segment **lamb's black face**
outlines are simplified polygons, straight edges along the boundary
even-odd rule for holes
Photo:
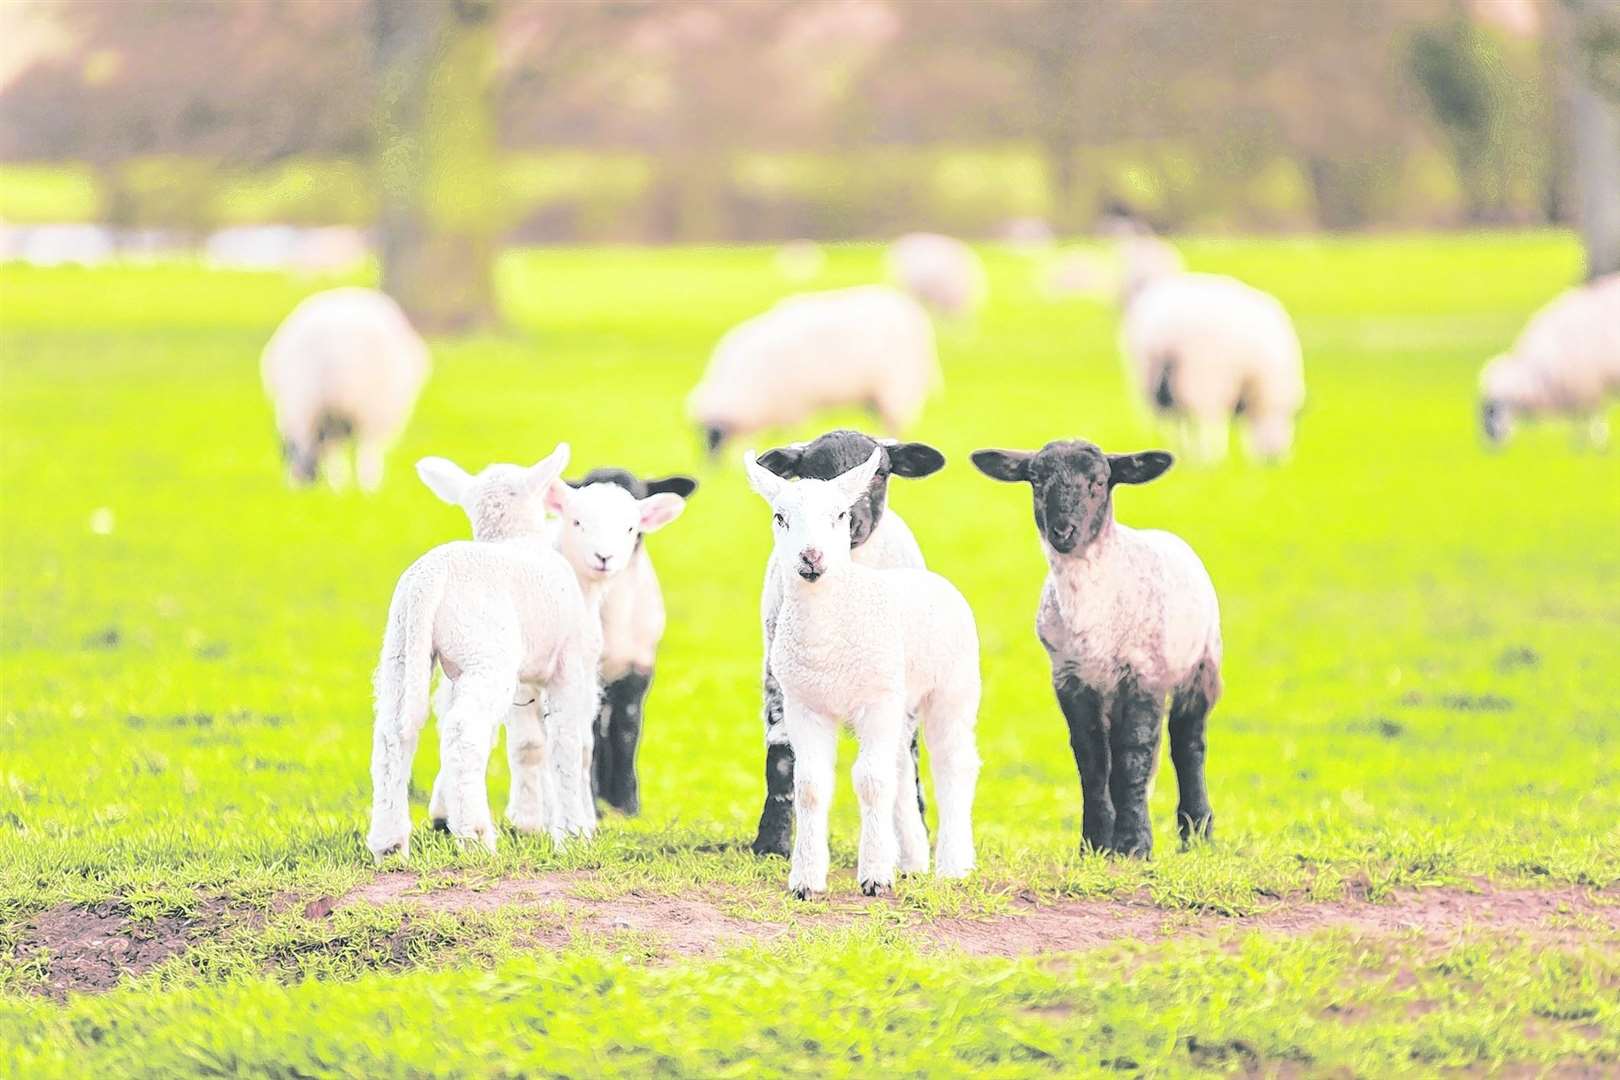
[[[1117,483],[1142,483],[1161,475],[1172,463],[1171,455],[1158,450],[1126,455],[1107,455],[1090,442],[1070,440],[1050,442],[1038,452],[981,450],[972,454],[973,463],[985,474],[999,480],[1028,482],[1031,486],[1035,521],[1044,541],[1054,551],[1065,556],[1083,550],[1097,539],[1112,518],[1111,489]]]
[[[757,457],[758,463],[786,479],[808,479],[831,480],[866,462],[880,445],[885,451],[883,459],[866,492],[850,507],[851,549],[866,542],[879,522],[886,507],[887,480],[891,474],[909,477],[925,477],[943,467],[945,459],[939,451],[923,443],[883,443],[861,432],[843,429],[822,435],[810,443],[773,449]]]

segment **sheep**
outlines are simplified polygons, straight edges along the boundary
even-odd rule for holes
[[[601,613],[604,644],[600,672],[604,691],[594,730],[593,793],[628,816],[639,814],[640,802],[636,760],[644,719],[644,702],[653,678],[657,649],[665,628],[665,609],[659,584],[643,537],[675,519],[698,484],[693,478],[677,475],[643,481],[623,468],[597,468],[579,480],[554,488],[546,504],[558,514],[556,544],[587,588],[593,581],[601,588]]]
[[[431,549],[403,572],[392,597],[382,651],[374,679],[376,704],[372,763],[373,805],[367,845],[379,863],[393,851],[408,856],[411,827],[408,799],[410,765],[428,710],[429,686],[436,663],[452,686],[440,723],[443,770],[434,798],[450,832],[461,842],[496,850],[496,836],[487,801],[485,774],[496,728],[505,716],[513,781],[506,816],[519,831],[549,831],[555,842],[594,832],[595,820],[589,789],[589,733],[599,694],[597,675],[602,649],[600,615],[566,560],[543,536],[544,498],[566,465],[569,451],[566,443],[528,470],[504,464],[486,469],[459,499],[478,527],[499,521],[507,538],[451,542]],[[512,707],[526,686],[545,689],[546,714]]]
[[[1204,463],[1214,463],[1226,455],[1229,419],[1241,415],[1246,419],[1251,454],[1270,461],[1284,457],[1292,445],[1295,418],[1304,403],[1305,386],[1300,341],[1287,311],[1274,297],[1228,276],[1176,271],[1157,238],[1135,236],[1126,238],[1125,306],[1120,335],[1121,348],[1141,395],[1158,414],[1180,417],[1185,430],[1184,444]]]
[[[911,233],[898,238],[888,249],[886,258],[890,279],[926,306],[944,316],[959,318],[974,315],[985,300],[988,284],[982,260],[970,246],[956,238],[932,233]]]
[[[850,537],[852,559],[874,569],[906,568],[925,569],[924,559],[912,533],[898,513],[887,507],[887,481],[890,474],[919,479],[941,470],[946,460],[937,449],[922,443],[879,442],[866,434],[841,428],[809,442],[771,450],[758,457],[761,465],[785,479],[831,480],[864,462],[875,450],[881,449],[884,458],[864,498],[851,508]],[[761,615],[764,645],[763,706],[766,750],[765,799],[752,849],[758,855],[790,856],[793,814],[794,760],[783,722],[783,696],[768,662],[776,623],[790,569],[773,558],[768,561],[762,590]],[[922,786],[916,774],[917,742],[914,736],[910,749],[911,780],[902,783],[907,791],[915,786],[919,815],[926,810]]]
[[[1608,429],[1603,415],[1607,397],[1620,394],[1620,275],[1603,276],[1560,295],[1533,315],[1510,352],[1494,358],[1482,369],[1480,418],[1483,435],[1493,446],[1507,442],[1516,418],[1555,414],[1585,421],[1585,439],[1595,448],[1606,446]]]
[[[1052,441],[1037,452],[981,449],[970,456],[977,469],[995,480],[1031,484],[1036,524],[1049,567],[1036,618],[1037,635],[1050,657],[1054,690],[1068,726],[1083,795],[1083,838],[1093,850],[1148,857],[1154,845],[1147,804],[1157,764],[1165,698],[1170,697],[1168,727],[1179,788],[1178,829],[1184,846],[1212,835],[1213,818],[1205,780],[1205,732],[1208,715],[1221,694],[1222,643],[1216,591],[1201,561],[1186,543],[1169,532],[1132,529],[1115,521],[1112,502],[1114,485],[1147,483],[1171,467],[1172,455],[1161,451],[1109,455],[1087,441]]]
[[[728,331],[718,343],[703,378],[687,399],[689,416],[700,427],[712,458],[727,439],[766,428],[796,424],[823,408],[868,405],[891,435],[898,435],[918,418],[927,395],[941,383],[932,326],[926,312],[910,297],[887,286],[874,285],[794,295]]]
[[[852,774],[862,813],[857,875],[862,892],[870,897],[892,886],[895,872],[921,872],[928,867],[927,835],[912,800],[899,795],[911,761],[903,748],[920,723],[930,754],[940,814],[934,869],[940,878],[966,877],[974,865],[971,813],[979,762],[974,733],[981,690],[978,637],[972,612],[963,596],[942,576],[920,569],[875,570],[852,561],[850,550],[852,510],[866,496],[885,459],[880,447],[862,464],[832,480],[786,481],[745,454],[748,483],[773,507],[774,560],[788,568],[768,663],[784,693],[784,722],[796,760],[795,801],[797,831],[788,888],[800,900],[826,891],[829,857],[827,830],[840,719],[852,726],[861,746]]]
[[[300,303],[275,331],[262,355],[262,380],[274,407],[290,481],[298,485],[312,483],[321,468],[334,488],[347,482],[342,443],[352,438],[355,446],[355,469],[361,489],[374,491],[382,480],[384,451],[401,433],[429,371],[429,352],[396,302],[381,292],[356,286],[316,293]]]

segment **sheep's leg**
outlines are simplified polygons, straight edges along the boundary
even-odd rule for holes
[[[593,730],[593,758],[591,780],[592,795],[605,800],[612,781],[613,754],[611,740],[611,727],[612,705],[605,692],[597,710]]]
[[[1184,848],[1195,839],[1212,838],[1213,815],[1208,796],[1205,772],[1205,734],[1208,715],[1219,696],[1220,684],[1218,669],[1207,659],[1199,668],[1190,684],[1177,690],[1172,699],[1168,724],[1171,758],[1177,774],[1179,797],[1177,812],[1178,831]]]
[[[912,732],[908,754],[910,762],[910,780],[902,779],[901,798],[908,801],[907,794],[914,789],[917,812],[916,820],[920,822],[924,831],[925,839],[927,830],[926,821],[927,806],[924,788],[920,773],[920,747],[921,731],[915,717],[910,717]]]
[[[566,663],[546,689],[545,731],[548,745],[553,748],[555,796],[557,811],[550,824],[553,840],[561,844],[569,835],[591,836],[596,826],[595,809],[590,787],[593,722],[601,695],[594,665],[579,657]]]
[[[766,796],[752,848],[755,854],[789,857],[793,838],[795,768],[794,751],[789,742],[784,716],[784,696],[774,676],[767,668],[764,678],[763,689],[766,754]]]
[[[445,761],[441,755],[440,767],[434,781],[429,803],[429,821],[436,831],[448,831],[448,775]],[[449,711],[454,691],[454,681],[446,677],[441,679],[432,699],[433,714],[439,718],[441,726]]]
[[[411,826],[409,803],[409,789],[411,766],[426,717],[403,716],[392,712],[381,701],[374,728],[374,743],[371,769],[374,795],[368,846],[379,863],[387,855],[395,852],[408,857]]]
[[[976,679],[970,686],[936,693],[924,711],[923,724],[932,766],[938,813],[938,830],[935,855],[935,873],[942,878],[966,877],[976,864],[972,825],[972,808],[980,765],[975,735],[980,689]]]
[[[644,703],[652,678],[652,669],[633,668],[604,688],[604,698],[611,706],[609,739],[612,755],[609,787],[603,792],[607,802],[628,816],[639,814],[639,781],[636,764],[644,717]]]
[[[852,771],[852,780],[860,808],[860,835],[857,875],[863,895],[872,896],[892,887],[898,852],[896,826],[896,804],[899,798],[898,778],[903,769],[898,762],[906,755],[901,741],[906,721],[903,701],[896,699],[874,705],[858,718],[855,727],[860,740],[860,749]]]
[[[380,488],[384,471],[384,454],[383,445],[379,442],[358,437],[355,442],[355,470],[358,487],[363,491],[369,493],[374,492]]]
[[[914,802],[908,795],[913,787],[921,788],[917,761],[918,733],[913,724],[910,752],[903,752],[897,755],[898,776],[895,809],[895,828],[899,843],[899,871],[903,874],[926,872],[929,864],[929,837],[923,817],[923,807],[920,799]]]
[[[1262,414],[1251,416],[1248,427],[1248,438],[1251,455],[1256,459],[1269,463],[1282,463],[1287,457],[1294,437],[1294,421],[1292,415],[1285,414]]]
[[[326,443],[320,454],[320,470],[332,491],[340,492],[347,489],[350,477],[349,446],[341,440],[334,440]]]
[[[1225,416],[1214,418],[1194,417],[1189,420],[1195,457],[1200,464],[1209,465],[1218,464],[1226,458],[1229,442],[1229,426]]]
[[[494,853],[498,837],[490,813],[487,789],[488,761],[499,720],[510,709],[516,684],[512,677],[464,669],[455,681],[450,707],[440,724],[442,758],[448,777],[445,791],[450,832],[462,846],[475,843]]]
[[[1122,688],[1116,700],[1108,737],[1112,759],[1109,786],[1116,815],[1112,851],[1129,856],[1150,857],[1153,843],[1148,806],[1148,797],[1158,751],[1162,721],[1162,698],[1128,686]]]
[[[1609,442],[1610,430],[1606,415],[1600,411],[1589,416],[1577,419],[1575,425],[1577,449],[1599,453],[1606,452]]]
[[[1107,720],[1102,695],[1072,674],[1058,673],[1054,680],[1054,687],[1059,704],[1069,728],[1071,749],[1075,759],[1083,796],[1083,841],[1091,850],[1104,851],[1112,849],[1115,829],[1115,807],[1110,791],[1111,753]]]
[[[783,722],[794,754],[794,802],[796,829],[789,879],[789,891],[799,899],[807,899],[811,894],[826,892],[830,858],[828,824],[836,761],[837,731],[831,722],[789,701],[784,703],[785,718]]]
[[[527,705],[512,707],[506,723],[507,752],[511,779],[506,817],[519,832],[533,833],[543,832],[549,826],[545,773],[549,766],[539,699]]]

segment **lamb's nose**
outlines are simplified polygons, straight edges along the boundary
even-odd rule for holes
[[[600,569],[606,569],[610,560],[610,556],[605,555],[598,553],[594,553],[593,556],[597,561]]]
[[[807,548],[802,550],[799,559],[800,564],[799,569],[801,576],[813,577],[818,576],[824,571],[824,556],[821,550],[817,548]]]

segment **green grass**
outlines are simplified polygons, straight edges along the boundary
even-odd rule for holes
[[[837,932],[814,925],[784,898],[785,865],[745,854],[760,798],[757,599],[769,519],[733,464],[707,470],[680,406],[720,331],[784,292],[766,249],[623,249],[514,253],[500,265],[511,336],[436,344],[436,371],[377,498],[291,492],[282,483],[256,359],[270,330],[306,287],[283,277],[180,268],[0,270],[0,567],[0,1047],[0,1067],[22,1075],[190,1071],[521,1072],[724,1074],[762,1053],[780,1071],[1082,1072],[1127,1060],[1146,1072],[1294,1067],[1378,1073],[1620,1055],[1614,946],[1573,953],[1489,937],[1441,954],[1409,942],[1357,943],[1338,936],[1176,943],[1054,964],[918,954],[901,921],[875,914]],[[1123,521],[1175,529],[1205,558],[1223,601],[1227,691],[1211,722],[1209,775],[1219,843],[1184,855],[1173,850],[1173,782],[1155,794],[1156,860],[1124,865],[1078,854],[1079,788],[1032,621],[1043,570],[1025,494],[984,480],[966,462],[968,450],[1079,434],[1120,450],[1157,441],[1125,389],[1108,309],[1040,301],[1030,263],[992,253],[993,299],[975,334],[943,334],[947,388],[917,431],[951,459],[940,476],[890,488],[930,559],[974,604],[984,649],[978,875],[966,884],[904,883],[898,901],[910,918],[994,914],[1021,888],[1043,897],[1144,895],[1165,908],[1222,912],[1474,878],[1611,888],[1620,877],[1620,457],[1575,453],[1561,428],[1530,430],[1505,454],[1482,453],[1471,428],[1477,366],[1509,343],[1528,312],[1578,275],[1579,252],[1566,235],[1190,242],[1189,261],[1272,288],[1296,315],[1307,352],[1311,397],[1292,465],[1178,469],[1117,499]],[[583,870],[593,893],[719,891],[737,915],[803,924],[753,952],[648,965],[611,941],[538,953],[510,917],[451,916],[410,927],[402,952],[373,947],[400,929],[397,909],[311,925],[277,899],[335,894],[366,879],[370,678],[393,580],[419,552],[467,528],[411,476],[416,457],[533,461],[567,438],[577,464],[694,471],[704,480],[686,516],[651,542],[670,610],[643,750],[643,818],[607,820],[596,841],[565,851],[507,832],[497,857],[475,860],[420,832],[410,865],[500,875]],[[59,903],[121,902],[137,913],[185,912],[206,898],[265,912],[109,995],[57,1005],[28,995],[38,969],[11,952],[35,913]],[[834,810],[834,890],[852,893],[855,799],[843,783]],[[871,279],[877,249],[836,247],[818,286]],[[1440,1011],[1410,1016],[1386,985],[1405,970]],[[414,768],[418,821],[437,758],[429,736]],[[1322,1014],[1335,997],[1368,1005],[1352,1023]],[[490,798],[505,802],[505,756],[495,754]]]

